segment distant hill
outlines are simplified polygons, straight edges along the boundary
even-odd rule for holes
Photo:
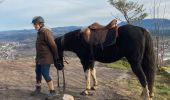
[[[0,31],[0,42],[4,41],[2,42],[9,41],[7,42],[11,41],[9,42],[14,41],[22,41],[22,42],[24,41],[35,40],[36,36],[36,31],[33,29],[29,29],[31,30],[16,30],[4,31]],[[81,28],[80,26],[69,26],[65,27],[58,27],[52,28],[52,30],[54,34],[54,36],[59,36],[64,34],[70,31],[71,31]]]
[[[159,27],[160,31],[160,34],[169,35],[170,35],[170,20],[168,19],[145,19],[143,20],[135,23],[133,24],[141,27],[143,27],[149,30],[154,34],[156,34],[158,33],[155,33],[155,26],[157,30],[159,28],[157,27]],[[120,22],[122,23],[119,23],[119,25],[123,25],[128,24],[124,22]],[[158,31],[156,30],[156,32]],[[155,25],[156,23],[156,26]]]
[[[36,39],[36,31],[33,29],[29,29],[31,30],[16,30],[4,31],[0,31],[0,42],[9,41],[22,41],[20,42],[28,41],[32,41]],[[154,35],[158,33],[155,33],[155,23],[156,23],[158,27],[159,24],[160,32],[161,34],[170,36],[170,20],[168,19],[145,19],[139,22],[135,23],[135,25],[143,27],[149,30]],[[67,26],[65,27],[56,27],[52,28],[52,30],[54,34],[54,36],[60,36],[70,31],[72,31],[80,28],[83,26]],[[124,22],[122,22],[118,24],[121,25],[119,26],[127,24]]]
[[[143,20],[135,23],[133,24],[139,26],[149,29],[155,29],[155,24],[159,25],[161,28],[168,29],[170,28],[170,20],[168,19],[145,19]],[[119,25],[123,25],[128,24],[124,22],[120,22],[122,23],[119,23]]]

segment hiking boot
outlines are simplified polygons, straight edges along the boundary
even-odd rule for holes
[[[50,90],[50,92],[46,98],[45,100],[51,100],[55,98],[56,97],[56,93],[55,90]]]
[[[36,88],[31,94],[31,96],[35,96],[40,94],[41,92],[41,87],[40,86],[36,87]]]

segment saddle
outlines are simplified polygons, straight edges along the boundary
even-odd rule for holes
[[[118,27],[117,24],[117,20],[113,19],[115,20],[113,20],[108,24],[105,26],[102,25],[96,22],[88,26],[83,32],[83,36],[86,42],[95,46],[99,46],[99,45],[103,47],[109,46],[114,44],[116,40],[117,35],[117,31]]]
[[[113,20],[108,24],[105,26],[102,25],[96,22],[90,25],[89,28],[93,30],[99,30],[97,29],[104,30],[108,30],[112,28],[116,27],[117,23],[117,20],[113,19],[115,20]]]

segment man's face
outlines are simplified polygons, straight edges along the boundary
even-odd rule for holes
[[[40,29],[40,25],[38,23],[34,23],[36,24],[33,24],[34,28],[38,31]]]

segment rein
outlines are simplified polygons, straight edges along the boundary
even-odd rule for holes
[[[64,67],[62,70],[63,82],[63,91],[65,91],[66,84],[65,81],[65,76]],[[57,78],[58,82],[58,87],[60,87],[60,83],[59,74],[59,70],[57,68],[57,70],[58,80]],[[65,46],[64,45],[64,34],[61,39],[61,47]],[[63,59],[64,57],[64,63],[65,61],[68,65],[69,64],[66,60],[64,56]],[[64,66],[64,65],[63,64],[63,66]]]
[[[63,35],[61,39],[61,47],[65,46],[64,45],[64,39],[65,35]],[[64,61],[67,65],[68,63],[69,65],[69,63],[63,55]]]

